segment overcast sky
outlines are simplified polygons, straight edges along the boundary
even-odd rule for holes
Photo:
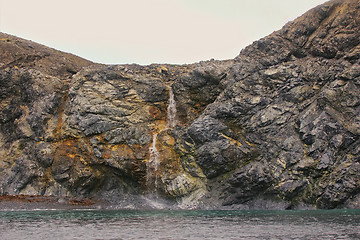
[[[136,63],[140,64],[163,63],[193,63],[201,60],[234,58],[242,48],[282,27],[287,22],[294,19],[310,9],[327,1],[323,0],[95,0],[0,0],[0,31],[31,40],[63,51],[70,52],[93,61],[103,63]]]

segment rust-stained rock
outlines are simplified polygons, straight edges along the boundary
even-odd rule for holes
[[[130,65],[101,65],[6,34],[0,34],[0,195],[24,195],[89,198],[125,206],[147,204],[146,197],[160,200],[165,199],[182,208],[255,208],[267,206],[266,201],[277,203],[279,208],[295,208],[302,206],[329,208],[358,206],[360,187],[359,153],[360,117],[360,6],[357,0],[333,0],[311,10],[279,30],[247,47],[233,60],[221,61],[213,60],[187,65],[153,64],[148,66]],[[174,100],[176,108],[170,111],[177,116],[168,117],[169,103]]]

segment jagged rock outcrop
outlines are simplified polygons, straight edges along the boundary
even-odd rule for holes
[[[234,60],[222,61],[213,60],[189,65],[115,65],[109,66],[96,64],[37,44],[4,34],[0,34],[0,173],[0,195],[29,194],[33,195],[86,197],[127,206],[134,203],[149,204],[143,196],[152,195],[184,208],[200,207],[209,208],[277,208],[283,209],[307,207],[331,208],[340,207],[358,207],[360,200],[360,88],[360,39],[360,2],[353,0],[331,1],[313,9],[281,29],[245,48]],[[176,113],[175,119],[167,117],[169,112]]]
[[[191,151],[184,151],[185,156],[192,155],[209,180],[209,185],[220,190],[222,203],[227,205],[240,204],[259,204],[258,199],[278,200],[283,199],[284,206],[291,208],[304,203],[326,208],[349,204],[359,191],[359,122],[360,116],[359,95],[358,66],[359,25],[357,21],[359,12],[359,1],[332,1],[310,11],[295,21],[269,36],[256,42],[242,51],[231,68],[229,84],[214,102],[208,106],[199,118],[181,132],[180,139],[191,139]],[[190,145],[185,142],[179,141],[180,146]]]

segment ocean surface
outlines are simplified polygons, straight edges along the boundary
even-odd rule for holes
[[[326,211],[320,210],[309,211],[305,210],[299,211],[171,211],[103,210],[37,210],[33,211],[0,211],[0,240],[15,239],[34,239],[38,240],[47,239],[138,239],[220,239],[224,240],[233,239],[353,239],[360,239],[360,210],[330,210]]]

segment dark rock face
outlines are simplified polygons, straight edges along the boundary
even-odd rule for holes
[[[227,77],[230,68],[234,61],[228,60],[230,61],[218,61],[202,62],[192,71],[188,74],[179,77],[172,86],[177,102],[177,114],[182,125],[187,125],[194,121],[206,107],[206,106],[215,101],[224,89],[227,83]]]
[[[3,51],[0,69],[0,194],[20,194],[86,197],[127,204],[132,201],[141,201],[142,195],[152,194],[175,203],[182,208],[204,207],[209,208],[287,208],[316,207],[321,208],[358,207],[360,196],[360,139],[360,66],[359,59],[360,47],[359,2],[354,0],[340,1],[336,0],[317,7],[279,30],[244,49],[233,61],[210,61],[184,66],[162,65],[139,66],[135,65],[103,66],[29,42],[3,34],[0,47]],[[176,127],[169,123],[168,112],[176,110]],[[170,106],[170,88],[177,106]]]
[[[346,78],[349,72],[354,72],[358,67],[357,61],[349,57],[359,43],[359,26],[353,18],[358,14],[357,1],[334,1],[318,7],[268,37],[260,40],[242,51],[231,68],[227,87],[184,132],[194,143],[192,151],[185,154],[192,154],[208,179],[227,177],[220,183],[224,188],[222,194],[225,204],[243,204],[258,198],[285,201],[289,208],[297,206],[300,202],[325,208],[338,206],[357,194],[359,174],[356,172],[359,156],[357,152],[359,140],[359,86],[356,74]],[[345,164],[349,167],[346,171]]]
[[[351,18],[357,14],[356,1],[334,1],[317,8],[270,36],[255,43],[243,51],[232,68],[235,83],[226,88],[223,95],[207,108],[204,114],[242,131],[245,139],[257,149],[258,156],[249,163],[244,174],[244,168],[234,169],[234,173],[229,179],[231,186],[229,192],[241,192],[237,195],[229,194],[232,202],[243,202],[247,195],[255,193],[264,197],[284,199],[293,205],[297,201],[316,205],[322,207],[334,207],[355,194],[359,177],[357,173],[340,170],[339,166],[347,162],[352,169],[356,169],[358,156],[353,154],[353,148],[358,148],[359,134],[359,86],[356,79],[344,77],[356,63],[344,59],[357,45],[359,27]],[[334,184],[334,175],[339,176],[345,182]],[[341,41],[332,42],[341,37]],[[262,170],[251,171],[255,168]],[[341,195],[342,200],[336,195]]]

